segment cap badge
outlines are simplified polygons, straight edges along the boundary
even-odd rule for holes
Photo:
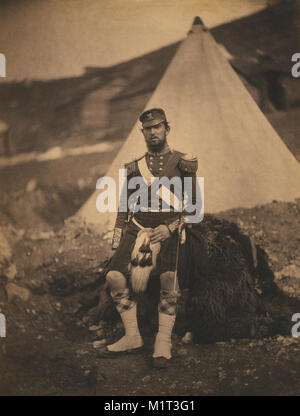
[[[147,120],[149,121],[154,119],[153,115],[150,111],[147,115],[146,113]]]

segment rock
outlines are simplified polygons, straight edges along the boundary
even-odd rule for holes
[[[0,227],[0,267],[2,262],[3,264],[5,260],[6,261],[10,259],[12,254],[10,246],[5,236],[4,237],[4,232]]]
[[[203,394],[208,395],[212,394],[215,392],[211,389],[204,389],[203,392]]]
[[[8,283],[6,286],[6,290],[8,298],[8,301],[11,301],[14,297],[18,297],[24,301],[28,301],[30,297],[30,292],[28,289],[15,285],[17,284],[12,283]]]
[[[101,329],[99,330],[94,332],[94,335],[99,339],[104,338],[105,336],[105,331],[104,333],[103,329]]]
[[[279,335],[276,337],[276,340],[279,342],[284,342],[285,338],[283,336]]]
[[[238,227],[242,229],[244,226],[244,222],[238,218],[237,221],[237,223]]]
[[[147,382],[151,380],[151,376],[148,375],[144,377],[140,380],[144,383]]]
[[[41,232],[32,234],[30,238],[32,239],[30,240],[47,240],[51,238],[55,235],[53,231],[43,231]]]
[[[186,333],[181,340],[182,343],[184,344],[188,344],[192,343],[193,339],[192,333],[190,332],[186,332]]]
[[[285,337],[283,341],[281,342],[285,345],[299,344],[297,343],[299,342],[297,338],[291,337]]]
[[[103,340],[98,340],[93,342],[93,348],[97,349],[98,348],[102,347],[105,343],[106,345],[107,340],[105,339],[101,339]]]
[[[89,327],[89,331],[97,331],[103,328],[103,323],[101,322],[100,321],[99,325],[93,325]]]
[[[226,374],[225,370],[221,369],[219,369],[218,376],[219,381],[223,381],[226,377]]]
[[[4,273],[6,277],[10,280],[12,280],[16,277],[17,273],[17,269],[15,264],[13,262],[6,270]]]
[[[177,355],[182,356],[187,356],[188,354],[188,352],[186,348],[179,348],[177,351]]]
[[[76,354],[79,355],[84,355],[88,354],[88,351],[83,349],[80,349],[76,351]]]
[[[58,311],[62,310],[61,309],[61,303],[60,302],[56,302],[55,305],[55,309]]]
[[[300,279],[300,267],[299,267],[295,264],[290,264],[279,271],[274,273],[277,280],[280,280],[284,278],[284,277],[288,277],[298,279]]]
[[[198,386],[205,386],[205,383],[203,381],[199,380],[197,381],[193,381],[193,384],[196,384]]]
[[[26,192],[33,192],[36,188],[37,183],[36,179],[32,179],[27,183],[26,188]]]
[[[241,383],[240,382],[238,378],[236,377],[234,377],[232,382],[231,383],[232,385],[236,385]]]

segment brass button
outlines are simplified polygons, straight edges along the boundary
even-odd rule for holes
[[[152,161],[148,163],[151,165],[154,163]]]
[[[159,168],[159,170],[162,170],[162,168]]]
[[[160,165],[163,165],[162,161],[161,163],[160,161]]]
[[[163,156],[160,156],[160,159],[163,159]]]

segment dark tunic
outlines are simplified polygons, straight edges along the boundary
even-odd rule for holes
[[[159,212],[150,212],[150,200],[151,193],[149,188],[148,206],[143,208],[149,210],[148,212],[139,211],[134,213],[130,212],[118,212],[115,227],[123,230],[122,237],[118,248],[111,259],[108,270],[115,270],[122,273],[129,279],[128,265],[131,259],[131,254],[140,228],[131,221],[133,217],[142,227],[149,228],[154,228],[162,224],[167,225],[171,231],[171,236],[161,243],[161,248],[157,260],[156,268],[153,270],[153,274],[159,275],[167,271],[175,271],[178,242],[178,234],[177,230],[181,213],[175,212],[171,207],[170,212],[161,212],[162,200],[159,198]],[[193,177],[193,186],[195,186],[197,166],[194,161],[188,163],[182,159],[183,155],[181,152],[173,151],[168,149],[162,153],[154,153],[148,152],[145,156],[148,168],[154,177],[160,177],[165,176],[169,178],[179,177],[182,181],[185,176]],[[127,184],[132,177],[141,176],[138,166],[138,160],[143,159],[141,158],[125,166],[127,169]],[[134,190],[127,189],[127,196],[129,200]],[[194,201],[195,197],[195,192],[193,192],[192,200]]]

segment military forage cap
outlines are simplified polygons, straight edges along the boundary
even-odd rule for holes
[[[164,121],[166,121],[166,116],[164,110],[160,108],[154,108],[145,111],[140,115],[139,119],[144,127],[150,127],[158,124]]]

